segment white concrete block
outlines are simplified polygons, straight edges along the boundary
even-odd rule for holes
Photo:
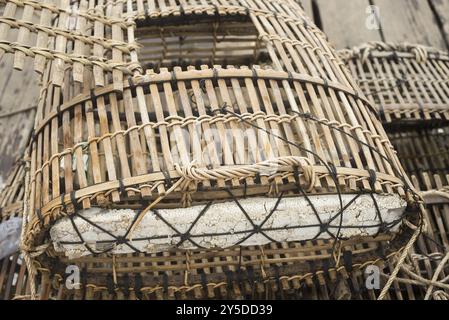
[[[250,234],[254,227],[233,201],[212,204],[190,232],[195,242],[203,248],[226,248],[234,245]],[[276,210],[263,225],[263,228],[277,229],[265,232],[269,237],[277,241],[297,241],[313,239],[320,231],[319,222],[309,202],[303,197],[286,197],[281,200]],[[149,211],[134,231],[132,245],[142,251],[151,253],[163,251],[175,247],[181,239],[176,232],[153,213]],[[379,219],[371,195],[360,195],[343,213],[341,236],[346,237],[375,235],[378,231]],[[123,236],[138,212],[130,209],[112,210],[92,208],[78,213],[117,236]],[[66,243],[80,240],[68,218],[62,218],[51,229],[50,234],[57,251],[64,252],[70,258],[78,257],[90,254],[84,245]],[[157,210],[159,214],[181,233],[185,234],[204,206],[204,205],[187,208]],[[256,225],[263,223],[278,200],[274,198],[259,197],[239,200],[241,205]],[[397,195],[374,195],[385,223],[399,221],[407,203]],[[322,222],[327,224],[340,210],[338,195],[310,195],[310,199],[317,211]],[[96,243],[100,240],[114,240],[111,236],[78,217],[74,220],[86,242],[94,249],[100,250],[113,245],[113,241],[104,244]],[[263,234],[257,233],[245,240],[241,245],[262,245],[270,242]],[[112,250],[113,253],[129,253],[133,250],[121,243]],[[336,234],[340,221],[340,217],[330,222],[330,232]],[[196,245],[186,240],[180,247],[184,249],[196,249]],[[347,194],[342,196],[344,207],[356,196]],[[327,239],[332,237],[327,233],[321,233],[318,239]],[[138,238],[161,237],[160,239],[138,240]],[[391,231],[398,231],[399,222]],[[300,225],[302,228],[292,228]]]

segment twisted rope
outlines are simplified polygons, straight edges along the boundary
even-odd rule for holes
[[[303,169],[308,185],[306,191],[310,192],[314,188],[316,176],[313,166],[308,158],[293,156],[289,156],[265,161],[251,165],[247,165],[239,167],[210,169],[204,168],[197,168],[193,162],[188,166],[182,168],[176,163],[175,168],[180,175],[189,182],[192,181],[217,180],[222,179],[226,180],[235,179],[240,179],[254,176],[260,173],[272,171],[275,168],[285,166],[298,166]]]
[[[433,276],[431,281],[434,282],[436,282],[438,278],[439,275],[443,269],[445,265],[449,260],[449,253],[447,253],[443,259],[439,264]],[[432,293],[434,286],[432,285],[430,285],[427,290],[425,295],[424,300],[429,300],[430,297]]]
[[[409,227],[415,228],[415,231],[407,244],[404,248],[395,268],[392,273],[387,282],[383,288],[377,300],[383,300],[387,293],[389,289],[395,280],[397,275],[404,263],[409,251],[416,241],[421,233],[426,229],[426,224],[425,220],[421,216],[421,221],[422,221],[419,225],[419,227],[413,226],[409,223]],[[422,213],[423,207],[420,205]],[[405,220],[405,221],[407,225],[407,220]]]

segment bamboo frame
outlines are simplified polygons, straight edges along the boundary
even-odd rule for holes
[[[25,57],[31,57],[43,83],[30,150],[29,206],[25,214],[28,222],[24,230],[23,247],[31,252],[48,241],[48,230],[59,219],[73,215],[73,211],[98,206],[112,208],[124,207],[141,209],[146,201],[157,207],[184,207],[210,200],[231,200],[227,188],[238,198],[259,195],[277,197],[283,193],[299,197],[298,184],[312,194],[364,192],[397,194],[414,206],[418,201],[373,108],[323,34],[310,20],[295,1],[226,0],[206,5],[200,0],[183,1],[181,5],[167,0],[75,1],[69,11],[69,0],[52,1],[7,0],[4,16],[0,21],[0,53],[15,54],[15,68],[22,69]],[[248,30],[256,40],[255,47],[267,53],[269,61],[260,67],[258,58],[244,66],[246,59],[235,59],[236,66],[199,54],[205,61],[194,66],[168,66],[164,60],[157,69],[149,69],[138,38],[139,30],[164,28],[169,30],[187,24],[189,20],[227,24],[225,34],[239,32],[232,29],[232,22],[237,21],[253,25]],[[273,258],[267,271],[269,279],[281,264],[292,264],[291,271],[287,268],[280,271],[286,282],[304,278],[305,273],[323,271],[322,260],[328,259],[335,248],[329,241],[306,241],[307,252],[314,266],[310,271],[303,260],[290,257],[289,247],[294,257],[302,244],[271,244]],[[349,255],[362,267],[367,261],[378,262],[378,239],[394,240],[385,252],[391,256],[402,247],[410,232],[404,227],[398,236],[384,232],[377,238],[349,239],[350,244],[341,244],[348,260],[344,263],[335,258],[338,268],[345,264],[352,270]],[[221,259],[218,252],[197,253],[199,258],[221,284],[228,270],[235,268],[235,250]],[[54,257],[50,246],[39,257],[42,274],[40,286],[43,299],[52,297],[49,260],[64,263],[62,259]],[[178,268],[167,273],[171,286],[183,288],[186,263],[182,262]],[[251,170],[264,165],[265,161],[274,161],[280,165],[282,174],[258,175]],[[146,278],[146,283],[159,299],[161,279]],[[250,262],[260,266],[259,248],[247,248]],[[163,252],[163,265],[168,266],[180,253]],[[133,256],[112,258],[122,260],[132,268]],[[94,263],[85,259],[89,272],[95,273]],[[154,263],[151,257],[142,257],[139,264]],[[231,291],[238,296],[238,287],[234,278]],[[111,274],[110,260],[103,272]],[[224,296],[224,284],[216,287]],[[217,49],[216,33],[211,43]],[[241,131],[248,132],[246,144]],[[166,56],[166,47],[157,52]],[[198,297],[201,289],[192,289]],[[173,298],[163,285],[164,293]],[[105,285],[100,276],[98,285]],[[158,265],[155,272],[164,269]]]

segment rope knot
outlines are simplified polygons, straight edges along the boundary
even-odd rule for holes
[[[196,161],[193,161],[186,166],[182,167],[178,164],[175,164],[175,169],[180,176],[189,181],[196,180],[201,180],[201,177],[199,177],[196,170],[198,167],[196,163]]]

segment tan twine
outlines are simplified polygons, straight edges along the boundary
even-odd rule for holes
[[[449,253],[447,253],[443,259],[439,264],[433,276],[431,281],[433,283],[436,282],[439,276],[449,259]],[[432,294],[432,293],[434,286],[435,285],[431,284],[428,288],[425,295],[424,300],[429,300]]]
[[[415,226],[406,220],[403,221],[408,227],[415,230],[412,236],[405,247],[403,249],[395,268],[390,276],[388,280],[377,299],[378,300],[383,300],[387,294],[391,286],[395,280],[401,268],[404,264],[406,258],[410,250],[422,232],[425,232],[427,225],[421,214],[419,226]],[[422,213],[424,209],[421,203],[420,205],[421,213]]]

